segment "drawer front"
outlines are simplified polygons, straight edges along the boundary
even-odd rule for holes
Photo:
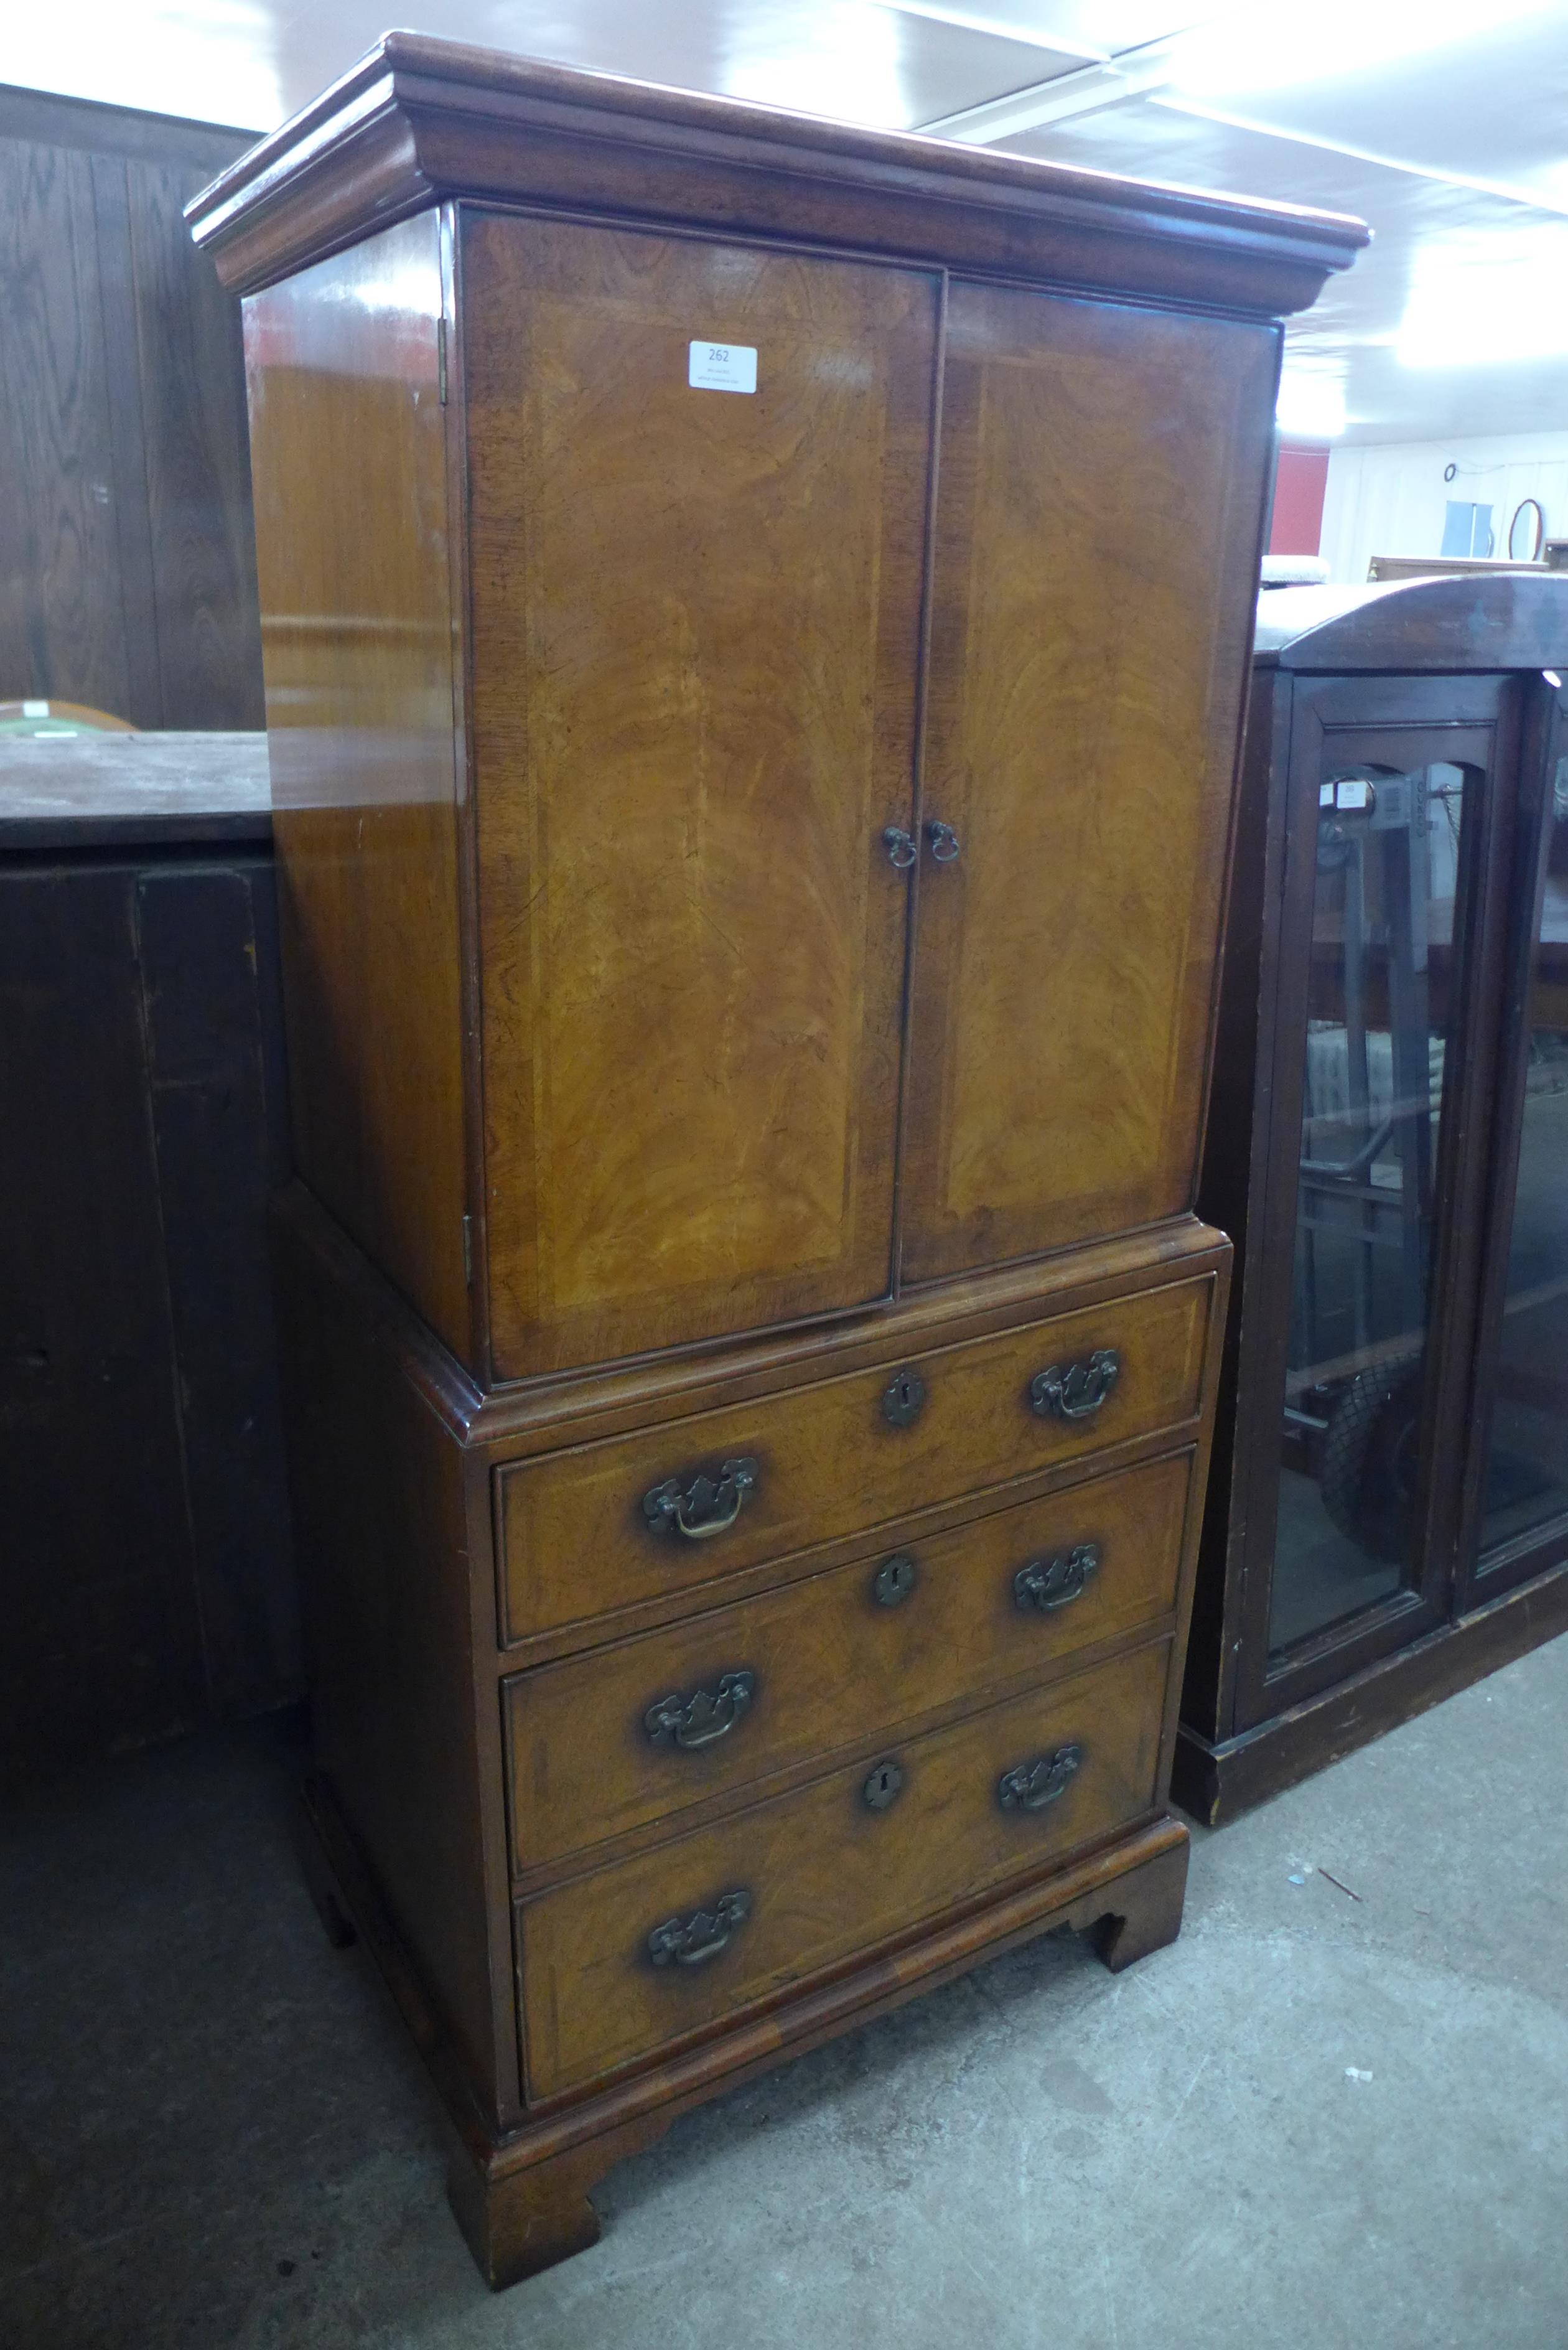
[[[888,1750],[885,1758],[840,1770],[809,1786],[520,1904],[517,1914],[525,2080],[534,2101],[564,2094],[694,2036],[1125,1825],[1154,1806],[1169,1645],[1166,1642]]]
[[[1174,1607],[1192,1462],[1189,1451],[981,1518],[957,1529],[588,1654],[520,1675],[505,1685],[514,1865],[535,1868],[777,1770],[890,1732],[901,1722],[960,1702],[984,1703],[999,1686],[1037,1679],[1057,1659],[1157,1620]]]
[[[704,1585],[729,1574],[1075,1458],[1096,1448],[1184,1422],[1197,1413],[1213,1283],[1207,1275],[992,1336],[888,1361],[884,1366],[507,1467],[497,1472],[497,1513],[504,1579],[504,1637],[513,1640]],[[1037,1377],[1078,1367],[1065,1387],[1030,1398]],[[1098,1405],[1102,1381],[1085,1367],[1112,1355],[1120,1367]]]

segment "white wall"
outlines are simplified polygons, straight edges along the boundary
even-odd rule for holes
[[[1496,555],[1503,555],[1510,519],[1521,498],[1534,495],[1544,508],[1547,536],[1568,536],[1568,431],[1426,442],[1355,445],[1333,449],[1328,468],[1321,551],[1334,583],[1363,584],[1372,555],[1436,556],[1441,550],[1446,504],[1450,500],[1491,504]],[[1459,469],[1452,482],[1444,482],[1444,469],[1452,463]]]

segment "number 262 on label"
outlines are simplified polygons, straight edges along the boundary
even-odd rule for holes
[[[740,393],[755,393],[757,376],[757,348],[753,347],[691,341],[689,346],[689,385],[693,388],[719,390]]]

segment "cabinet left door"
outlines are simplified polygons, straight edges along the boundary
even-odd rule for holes
[[[939,284],[913,270],[473,210],[462,217],[459,298],[467,447],[490,1327],[495,1375],[518,1378],[853,1307],[888,1293],[909,882],[889,859],[885,829],[913,830],[915,729]]]

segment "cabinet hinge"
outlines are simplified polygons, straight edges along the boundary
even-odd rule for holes
[[[465,1284],[472,1286],[473,1277],[472,1256],[472,1217],[465,1213],[462,1218],[462,1250]]]
[[[437,321],[438,393],[440,405],[448,404],[447,322],[443,315]]]

